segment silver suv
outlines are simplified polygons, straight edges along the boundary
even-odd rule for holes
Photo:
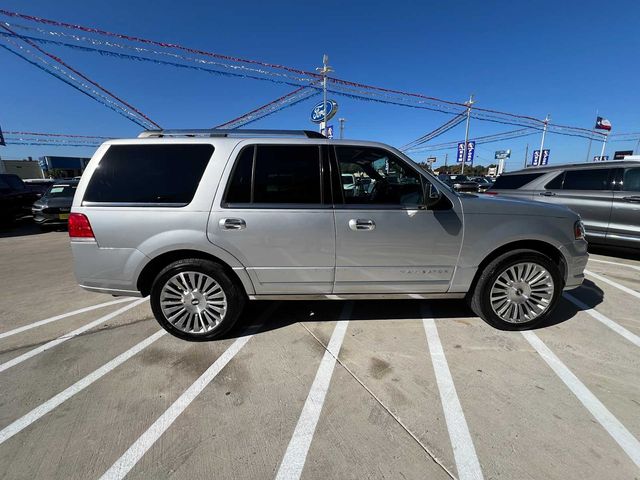
[[[584,222],[588,241],[594,243],[640,249],[640,160],[625,160],[591,164],[587,163],[562,165],[550,167],[530,168],[501,175],[487,193],[557,204],[566,206],[579,214]]]
[[[215,339],[232,327],[247,300],[442,298],[466,299],[475,313],[497,328],[527,329],[548,319],[563,290],[580,286],[587,259],[587,246],[580,217],[565,207],[458,193],[390,146],[374,142],[329,140],[314,132],[230,130],[146,131],[137,139],[108,141],[98,149],[80,180],[68,225],[79,285],[88,290],[126,296],[151,296],[151,306],[158,321],[170,334],[189,340]]]

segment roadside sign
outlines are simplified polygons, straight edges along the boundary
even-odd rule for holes
[[[509,149],[507,150],[501,150],[495,151],[495,154],[494,159],[498,160],[502,159],[506,159],[510,158],[511,152],[511,150]]]
[[[543,149],[541,156],[539,149],[533,151],[532,162],[531,166],[543,166],[548,164],[550,155],[550,149]]]
[[[605,161],[609,160],[609,156],[594,156],[594,161]]]
[[[428,157],[426,161],[428,164],[432,164],[436,162],[437,158],[435,157]]]
[[[497,167],[489,167],[488,170],[487,174],[490,176],[495,176],[497,173]]]
[[[325,136],[330,139],[334,138],[334,126],[332,125],[328,125],[326,129],[326,131]]]
[[[474,155],[475,147],[475,141],[469,141],[467,144],[467,154],[466,158],[464,162],[465,163],[473,164]],[[462,163],[464,155],[464,142],[458,143],[457,159],[457,163]]]
[[[316,123],[322,123],[325,119],[323,104],[323,101],[313,107],[310,118],[311,122]],[[326,120],[329,120],[335,116],[338,110],[338,103],[333,100],[327,100],[326,105],[327,112],[326,115]]]

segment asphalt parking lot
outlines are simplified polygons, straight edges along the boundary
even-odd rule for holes
[[[8,479],[58,478],[71,479],[105,478],[344,479],[382,478],[475,479],[640,479],[640,260],[592,254],[585,284],[564,297],[551,325],[526,333],[497,331],[472,314],[461,301],[254,302],[227,339],[206,343],[187,343],[162,333],[144,299],[120,299],[82,291],[74,281],[67,232],[39,232],[25,225],[0,237],[0,263],[3,269],[0,308],[0,477]]]

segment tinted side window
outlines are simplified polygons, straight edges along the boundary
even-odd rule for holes
[[[345,204],[385,205],[414,207],[424,204],[422,177],[402,161],[383,149],[353,146],[355,147],[336,147],[336,151]]]
[[[565,190],[609,190],[610,188],[608,184],[609,174],[610,170],[605,168],[599,169],[569,170],[565,172],[563,188]]]
[[[225,201],[229,203],[251,203],[251,193],[253,165],[254,158],[255,146],[244,148],[238,157],[233,169],[227,190]]]
[[[563,182],[564,176],[564,172],[562,172],[551,180],[550,182],[545,185],[545,189],[552,189],[550,190],[558,189],[562,189]]]
[[[515,189],[520,188],[534,180],[542,175],[544,173],[522,173],[524,174],[504,175],[499,176],[491,189],[493,190],[498,189]]]
[[[114,145],[109,148],[92,175],[83,200],[93,202],[135,203],[144,204],[163,204],[175,206],[184,206],[192,200],[205,169],[214,151],[213,145],[201,144],[167,144],[165,145]]]
[[[623,191],[640,191],[640,168],[630,168],[624,170],[623,185]]]
[[[245,148],[240,154],[234,166],[227,188],[224,203],[233,204],[322,204],[321,187],[321,164],[320,147],[313,145],[259,145]]]
[[[253,203],[321,204],[320,147],[311,145],[290,145],[286,146],[274,145],[259,145],[257,149],[256,163],[254,168]]]

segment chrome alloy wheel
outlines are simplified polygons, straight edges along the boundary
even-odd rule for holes
[[[542,314],[548,309],[554,295],[554,282],[550,273],[543,267],[536,263],[527,262],[513,265],[502,272],[495,281],[490,291],[490,303],[495,314],[505,322],[514,323],[521,323],[533,320]]]
[[[224,319],[227,309],[227,298],[220,285],[212,277],[200,272],[188,271],[176,274],[165,283],[160,294],[160,304],[163,315],[177,329],[187,333],[206,333],[216,328]]]

